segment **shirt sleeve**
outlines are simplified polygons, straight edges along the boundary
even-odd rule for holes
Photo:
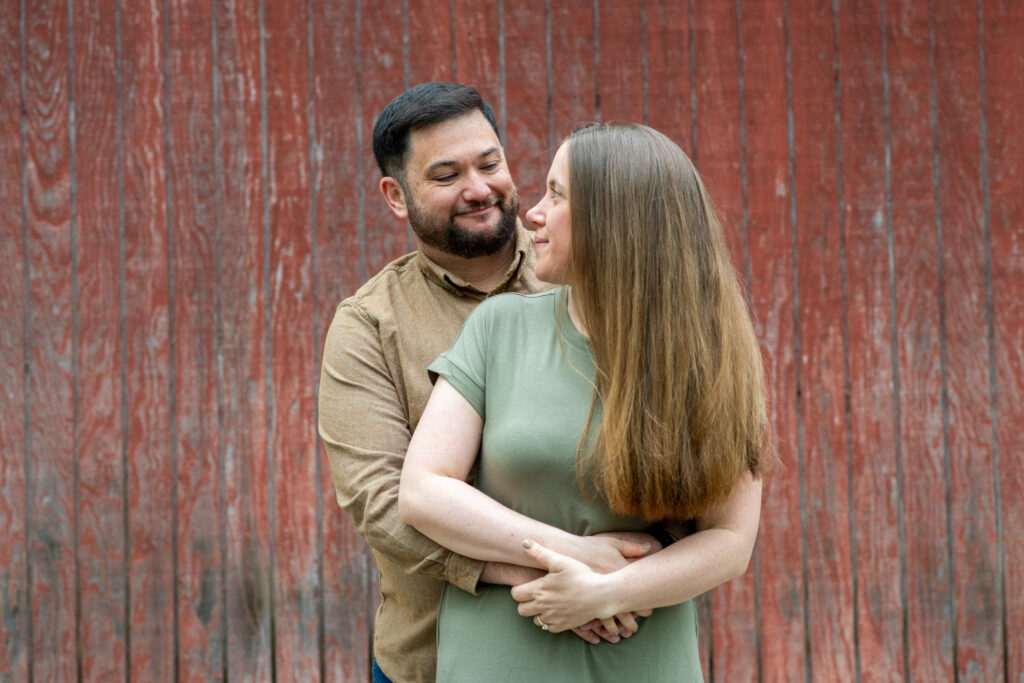
[[[385,359],[377,325],[353,303],[345,302],[338,309],[326,339],[319,391],[319,431],[329,460],[338,504],[352,516],[357,531],[376,552],[386,555],[409,573],[420,573],[451,583],[465,591],[475,593],[485,563],[450,552],[401,521],[398,509],[398,494],[401,469],[411,436],[407,419]]]

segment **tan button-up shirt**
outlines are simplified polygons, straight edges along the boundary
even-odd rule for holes
[[[352,516],[357,530],[370,546],[379,571],[382,601],[376,616],[374,654],[383,672],[396,682],[434,681],[436,656],[435,625],[441,591],[446,581],[465,591],[475,592],[484,563],[449,552],[402,522],[397,509],[399,478],[406,450],[432,389],[426,368],[439,354],[450,347],[472,309],[487,296],[503,292],[537,292],[548,287],[535,277],[533,247],[529,234],[520,226],[517,231],[516,255],[502,285],[489,294],[476,290],[417,251],[395,260],[339,305],[326,339],[319,393],[319,430],[329,458],[338,504]]]

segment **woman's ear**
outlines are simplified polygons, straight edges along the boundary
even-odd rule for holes
[[[389,208],[396,217],[403,220],[408,220],[408,210],[404,190],[399,182],[394,177],[386,176],[380,180],[379,187],[381,192]]]

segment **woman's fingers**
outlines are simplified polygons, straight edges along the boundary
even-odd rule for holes
[[[569,558],[543,546],[531,540],[528,539],[523,541],[522,547],[525,553],[540,564],[544,568],[551,572],[563,571],[566,567]]]

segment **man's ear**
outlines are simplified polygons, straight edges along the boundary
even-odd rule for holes
[[[381,192],[388,206],[394,215],[400,219],[404,220],[408,220],[408,210],[404,191],[400,183],[394,177],[386,176],[380,180],[379,187]]]

